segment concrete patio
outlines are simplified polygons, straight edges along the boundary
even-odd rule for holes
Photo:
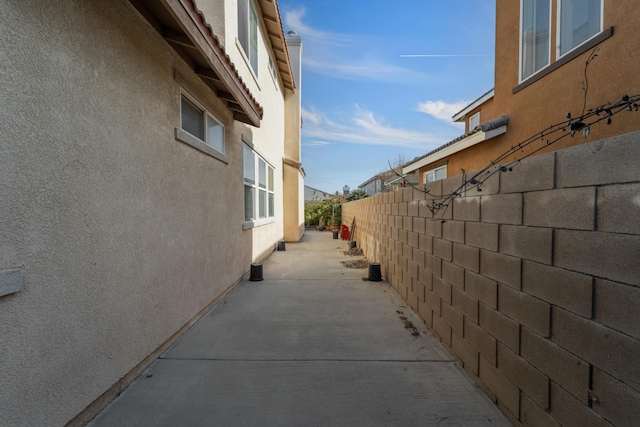
[[[300,244],[287,244],[286,251],[274,252],[263,264],[264,282],[243,281],[168,350],[88,425],[93,426],[489,426],[510,426],[509,422],[478,387],[474,385],[457,363],[430,334],[387,282],[366,282],[367,270],[347,268],[340,263],[354,258],[343,254],[348,248],[346,242],[332,239],[332,233],[308,231]]]

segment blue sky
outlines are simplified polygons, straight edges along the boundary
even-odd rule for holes
[[[407,161],[426,153],[463,133],[463,126],[451,122],[451,116],[482,94],[493,87],[495,16],[495,0],[368,0],[278,0],[285,31],[295,30],[302,38],[303,49],[302,102],[303,113],[302,160],[306,174],[305,185],[333,193],[348,184],[353,190],[377,173],[388,169],[388,163],[402,158]]]

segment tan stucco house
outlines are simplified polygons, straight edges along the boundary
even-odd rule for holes
[[[465,134],[405,165],[403,173],[419,171],[422,183],[482,170],[492,163],[505,164],[531,154],[536,155],[639,130],[640,124],[634,115],[622,113],[611,118],[616,126],[606,126],[606,109],[584,120],[584,125],[600,120],[596,125],[590,126],[586,138],[583,131],[570,135],[573,126],[580,127],[578,118],[590,113],[589,109],[614,104],[622,99],[625,94],[631,96],[640,94],[636,52],[640,52],[640,40],[636,35],[640,17],[637,11],[637,2],[630,0],[586,0],[582,1],[556,0],[496,0],[495,86],[452,117],[454,121],[465,123]],[[531,139],[540,139],[541,144],[533,143],[502,157],[512,148]],[[546,133],[550,126],[557,124],[554,134]]]
[[[0,425],[60,425],[83,422],[108,401],[247,273],[251,264],[271,254],[279,240],[298,241],[304,231],[304,176],[300,154],[300,87],[301,39],[295,34],[284,34],[276,0],[144,0],[78,1],[7,0],[0,3],[0,311]]]

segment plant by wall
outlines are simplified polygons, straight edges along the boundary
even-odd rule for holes
[[[305,205],[305,226],[316,225],[339,225],[342,221],[342,203],[336,196],[325,200],[311,202]]]

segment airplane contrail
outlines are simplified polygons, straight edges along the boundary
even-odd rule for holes
[[[493,55],[471,54],[401,54],[400,57],[408,57],[406,58],[413,57],[484,57],[495,56]]]

